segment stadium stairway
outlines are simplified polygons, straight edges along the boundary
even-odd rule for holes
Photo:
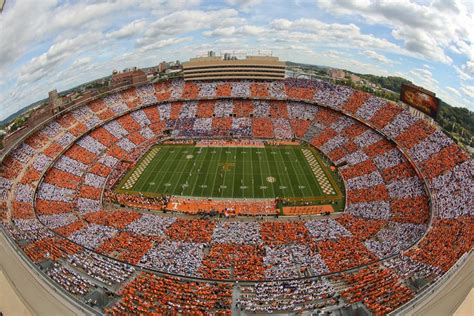
[[[236,284],[235,282],[232,292],[232,316],[240,316],[241,314],[241,313],[240,309],[236,307],[236,303],[239,298],[240,298],[241,292],[237,282]]]
[[[313,138],[319,134],[320,134],[323,129],[317,122],[312,122],[305,134],[303,138],[305,141],[309,143]]]

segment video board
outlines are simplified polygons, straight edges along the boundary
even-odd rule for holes
[[[434,93],[431,93],[419,87],[409,84],[402,84],[400,96],[400,100],[405,103],[430,116],[436,118],[437,114],[439,110],[439,100]]]

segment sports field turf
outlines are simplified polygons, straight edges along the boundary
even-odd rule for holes
[[[166,194],[184,196],[222,198],[331,198],[341,197],[341,193],[327,167],[321,161],[317,153],[308,147],[300,146],[279,146],[267,145],[263,147],[197,147],[193,145],[158,145],[153,147],[125,177],[118,186],[117,191],[124,193],[142,193],[149,196],[157,194]]]

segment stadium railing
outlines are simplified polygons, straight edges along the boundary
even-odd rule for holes
[[[80,102],[48,118],[33,128],[0,154],[0,162],[15,148],[30,136],[41,128],[55,119],[88,103],[99,98],[131,88],[140,86],[148,83],[142,83],[138,85],[130,85],[107,91]],[[429,197],[431,197],[431,193],[426,179],[420,171],[409,155],[407,155],[403,147],[395,141],[366,122],[355,116],[342,110],[333,108],[325,105],[303,99],[299,100],[287,97],[283,98],[270,98],[260,98],[267,99],[285,101],[295,101],[324,107],[350,117],[363,124],[371,128],[395,144],[399,148],[415,169],[418,175],[422,178],[424,185]],[[464,254],[450,270],[439,279],[433,283],[425,290],[413,300],[400,309],[392,313],[395,315],[413,309],[417,303],[424,299],[430,294],[430,290],[433,289],[449,279],[460,267],[460,263],[464,264],[466,260],[467,254],[472,255],[472,249],[471,252]],[[189,280],[216,282],[230,282],[235,280],[214,280],[195,277],[186,277],[169,273],[161,273],[158,271],[140,268],[141,270],[155,273],[163,275],[174,276]],[[415,246],[423,239],[428,232],[434,215],[436,214],[436,207],[433,203],[432,198],[429,199],[430,207],[430,217],[427,230],[423,236],[406,250]],[[135,111],[146,107],[153,106],[152,104],[147,104],[128,110],[102,122],[96,128],[101,126],[112,120]],[[249,97],[201,97],[200,99],[256,99]],[[314,277],[306,277],[285,280],[308,279],[315,279],[333,274],[354,270],[354,268],[335,273],[331,273]],[[20,253],[23,260],[32,268],[39,271],[28,259],[22,254],[21,250],[16,253]],[[249,284],[257,282],[271,282],[271,280],[263,280],[261,281],[240,281],[244,284]],[[386,258],[380,259],[374,262],[383,261],[399,254],[396,254]],[[11,242],[8,235],[2,228],[1,231],[7,238]],[[185,101],[188,99],[182,98],[171,101]],[[89,131],[82,135],[76,138],[78,139],[91,132]],[[356,267],[358,269],[366,267],[367,265]],[[115,258],[110,258],[120,262],[123,262]],[[156,104],[164,103],[159,100]],[[47,281],[48,277],[42,275]],[[70,146],[64,149],[65,152]],[[42,182],[43,177],[42,175],[40,183]],[[67,294],[70,299],[74,299]],[[50,165],[54,164],[54,160]]]
[[[409,161],[423,181],[425,189],[428,193],[431,214],[428,225],[428,228],[423,236],[412,245],[404,250],[405,251],[417,245],[425,236],[428,232],[433,217],[436,212],[435,207],[432,203],[431,194],[427,181],[416,165],[403,149],[397,142],[378,130],[369,123],[363,121],[359,118],[339,109],[335,109],[322,104],[302,99],[297,99],[285,97],[280,99],[284,101],[295,101],[315,106],[321,106],[350,117],[359,122],[370,127],[376,132],[382,135],[387,139],[395,144]],[[81,106],[85,105],[89,102],[110,94],[119,92],[131,87],[135,87],[138,85],[130,85],[125,87],[121,87],[90,98],[90,99],[81,101],[81,103],[65,110],[49,118],[40,124],[40,127],[44,126],[54,119]],[[81,135],[75,138],[75,141],[90,133],[94,129],[98,128],[120,117],[141,109],[158,104],[170,102],[168,101],[159,101],[154,104],[143,105],[123,112],[103,121],[92,129]],[[36,208],[36,197],[37,191],[42,182],[47,171],[68,149],[74,145],[74,142],[64,148],[56,158],[51,161],[49,165],[41,175],[33,196],[33,208]],[[159,271],[140,268],[143,270],[173,276],[199,281],[226,282],[232,282],[235,280],[217,280],[195,277],[184,276],[171,273],[164,273]],[[368,265],[387,260],[398,255],[398,253],[384,258],[375,260],[362,266],[357,267],[357,269],[367,267]],[[313,277],[303,277],[294,279],[311,279],[354,270],[354,268],[343,271],[330,273]],[[201,99],[255,99],[248,97],[211,97],[209,98],[198,98]],[[19,140],[18,145],[29,136],[39,129],[35,128]],[[247,280],[246,282],[252,283],[259,282],[270,282],[273,280]],[[172,101],[180,102],[188,100],[181,98]],[[121,262],[120,260],[103,255],[105,257]],[[8,149],[8,153],[16,147],[15,145]],[[61,236],[52,230],[48,228],[54,235]],[[35,217],[39,220],[38,216],[35,212]],[[86,249],[93,251],[95,250],[84,247]],[[293,279],[288,279],[283,281],[295,280]],[[268,98],[272,99],[278,100],[274,98]]]
[[[437,280],[426,287],[420,292],[410,301],[406,304],[394,311],[388,315],[405,315],[414,309],[422,302],[430,296],[435,294],[442,290],[447,284],[449,279],[450,279],[455,275],[460,272],[467,262],[470,257],[474,256],[474,250],[472,249],[466,253],[444,274]]]
[[[28,268],[30,273],[40,284],[45,290],[51,289],[49,292],[55,293],[52,295],[58,295],[62,299],[66,301],[70,306],[76,308],[75,312],[86,315],[101,315],[101,313],[90,306],[80,301],[76,298],[60,287],[55,284],[50,277],[34,264],[23,252],[16,244],[5,230],[5,228],[0,223],[0,230],[8,244],[11,250],[19,256],[19,261]]]

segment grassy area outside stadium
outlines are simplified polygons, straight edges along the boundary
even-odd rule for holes
[[[194,198],[229,199],[283,199],[295,205],[301,204],[322,205],[331,203],[336,211],[342,211],[344,207],[343,183],[335,170],[331,170],[329,161],[319,152],[309,145],[266,145],[262,147],[201,147],[193,145],[160,145],[152,147],[124,177],[115,188],[115,192],[151,197],[170,195]]]

